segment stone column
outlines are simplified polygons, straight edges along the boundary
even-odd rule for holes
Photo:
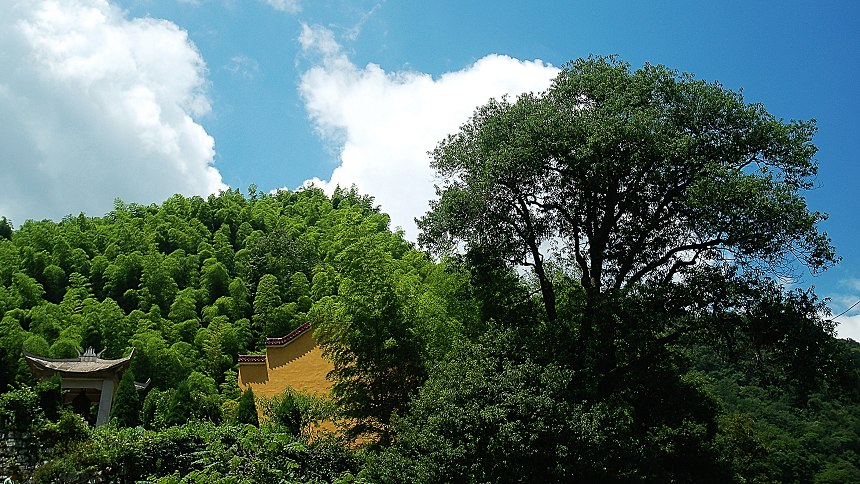
[[[96,426],[100,426],[108,422],[110,416],[115,384],[114,379],[107,378],[103,380],[96,423]]]

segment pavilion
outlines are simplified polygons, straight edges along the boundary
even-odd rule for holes
[[[78,358],[64,359],[47,358],[31,354],[24,349],[23,353],[27,363],[36,377],[46,380],[56,375],[60,376],[65,404],[72,404],[76,411],[85,413],[93,403],[98,403],[98,410],[95,426],[104,425],[109,419],[114,396],[120,379],[130,365],[135,349],[126,357],[110,360],[101,358],[102,351],[97,354],[90,346],[82,356],[79,352]],[[134,382],[139,391],[149,385],[149,380],[144,383]]]

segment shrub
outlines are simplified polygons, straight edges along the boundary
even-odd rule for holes
[[[42,423],[45,419],[44,411],[40,405],[40,395],[33,389],[29,387],[23,387],[4,393],[0,397],[0,426],[9,430],[24,431],[32,430]]]
[[[240,424],[250,424],[255,426],[259,426],[259,422],[258,417],[253,390],[249,387],[242,395],[239,400],[239,404],[236,413],[236,422]]]
[[[332,418],[334,411],[332,402],[328,399],[316,396],[304,394],[288,387],[284,392],[270,399],[261,399],[260,404],[264,416],[270,425],[281,426],[287,429],[294,435],[303,435],[309,439],[312,425],[317,425],[321,422]]]

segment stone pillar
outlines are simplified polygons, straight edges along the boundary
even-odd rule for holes
[[[103,380],[96,423],[96,426],[100,426],[108,422],[110,416],[115,384],[114,379],[107,378]]]

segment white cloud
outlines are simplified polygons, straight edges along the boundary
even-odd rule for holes
[[[860,279],[854,278],[846,278],[839,281],[839,286],[845,288],[845,292],[840,292],[828,295],[829,305],[834,314],[840,314],[834,319],[838,324],[836,328],[837,336],[841,338],[850,338],[860,342],[860,303]]]
[[[341,55],[341,47],[337,42],[332,31],[323,27],[317,26],[311,26],[302,23],[302,31],[298,39],[303,51],[321,54],[326,65],[335,62],[339,63],[344,61],[344,64],[338,68],[345,68],[352,65],[345,56]]]
[[[344,35],[347,40],[355,41],[358,38],[364,26],[371,17],[384,5],[385,1],[384,0],[377,3],[369,10],[361,15],[356,24],[346,31]]]
[[[230,58],[230,63],[224,66],[224,69],[234,75],[247,79],[254,79],[260,70],[258,62],[251,58],[241,55],[237,55]]]
[[[839,323],[836,329],[837,335],[840,338],[849,338],[854,340],[860,342],[860,314],[841,316],[835,319]]]
[[[0,2],[0,155],[0,212],[19,224],[28,218],[56,218],[81,211],[97,216],[111,209],[114,197],[141,203],[159,202],[174,193],[207,194],[226,188],[214,166],[214,141],[194,119],[211,111],[205,92],[205,63],[185,32],[170,22],[150,18],[126,19],[122,11],[104,0],[42,0],[38,1]]]
[[[300,5],[298,0],[264,0],[264,2],[276,10],[291,13],[298,13],[301,9]]]
[[[300,89],[308,112],[321,136],[339,150],[340,164],[326,181],[315,179],[310,181],[330,191],[337,185],[348,187],[354,183],[363,193],[373,195],[384,211],[390,214],[394,225],[404,229],[408,238],[415,240],[417,232],[413,219],[426,213],[429,200],[435,196],[433,188],[434,177],[427,152],[448,134],[455,132],[478,107],[493,97],[546,89],[559,70],[540,61],[522,61],[502,55],[489,55],[461,70],[444,74],[437,78],[418,72],[386,72],[378,65],[370,64],[362,68],[355,66],[342,51],[329,30],[305,25],[299,40],[306,53],[320,55],[320,62],[302,75]]]

